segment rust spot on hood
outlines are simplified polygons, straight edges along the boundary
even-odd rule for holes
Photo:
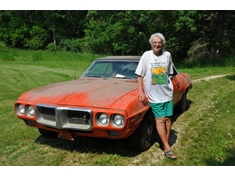
[[[40,103],[65,105],[69,105],[91,107],[109,108],[118,100],[124,96],[137,89],[137,81],[130,81],[115,79],[100,79],[82,78],[82,79],[64,82],[53,84],[46,86],[40,87],[29,91],[20,96],[19,99],[22,99],[26,101],[31,101],[36,103]]]

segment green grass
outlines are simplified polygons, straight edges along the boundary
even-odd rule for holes
[[[182,115],[179,120],[179,123],[187,123],[187,125],[183,126],[185,134],[179,139],[180,145],[175,145],[175,152],[180,159],[173,163],[165,160],[161,165],[166,165],[171,164],[175,165],[198,166],[235,166],[235,132],[234,128],[235,124],[235,106],[233,102],[235,97],[235,91],[233,87],[235,86],[235,73],[231,76],[228,76],[209,81],[202,81],[195,84],[192,91],[188,95],[188,99],[192,101],[189,110]],[[177,128],[177,123],[172,126]]]
[[[172,126],[173,136],[176,140],[172,147],[178,158],[175,162],[166,159],[161,149],[157,137],[155,138],[153,146],[146,152],[139,152],[128,148],[125,141],[117,141],[102,139],[79,137],[75,141],[71,141],[60,139],[47,139],[42,137],[39,133],[37,129],[26,126],[23,121],[15,117],[13,109],[14,103],[18,96],[26,91],[36,87],[52,83],[75,79],[75,72],[77,79],[98,55],[68,53],[64,52],[58,53],[52,53],[40,51],[17,51],[8,49],[11,53],[0,50],[0,129],[1,133],[0,138],[0,166],[111,166],[207,166],[220,166],[224,165],[228,166],[235,165],[235,132],[234,128],[235,124],[235,106],[234,102],[235,94],[235,74],[234,67],[216,67],[190,68],[180,68],[179,71],[188,73],[193,80],[213,75],[228,74],[231,75],[212,80],[195,82],[193,87],[188,96],[189,109],[184,114],[174,114],[175,121]]]

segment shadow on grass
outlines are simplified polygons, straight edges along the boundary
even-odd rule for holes
[[[230,80],[235,80],[235,75],[228,75],[224,77]]]
[[[225,155],[228,156],[223,162],[216,161],[216,159],[214,158],[207,158],[205,161],[206,165],[209,166],[235,166],[235,148],[231,149],[229,149],[225,151]]]
[[[174,111],[172,118],[171,116],[172,124],[176,121],[177,121],[178,117],[183,113],[181,113]],[[193,102],[194,101],[188,100],[186,100],[186,106],[187,104],[185,112],[188,111],[188,110]]]
[[[69,140],[58,138],[48,138],[41,136],[39,136],[34,142],[38,144],[45,145],[45,147],[48,145],[54,148],[65,150],[69,152],[88,153],[95,153],[100,154],[104,153],[109,154],[117,154],[121,156],[128,157],[134,157],[138,155],[142,152],[132,148],[128,146],[128,141],[127,139],[117,140],[112,140],[100,138],[84,137],[80,136],[75,138],[74,142]],[[157,130],[154,130],[152,143],[151,147],[157,143],[158,143],[161,149],[162,150],[163,150],[161,141],[157,132]],[[172,146],[176,141],[178,132],[174,130],[171,130],[170,138],[169,143]]]
[[[172,146],[176,143],[177,139],[178,132],[176,131],[171,129],[171,131],[169,141],[170,146]],[[179,118],[182,113],[179,113],[174,111],[172,118],[171,116],[172,124],[177,121],[178,117]],[[187,104],[185,112],[186,111],[190,108],[190,104],[191,105],[193,101],[189,100],[186,100],[186,104]],[[160,148],[163,150],[162,144],[160,139],[158,136],[158,140],[155,142],[158,142],[160,144]]]
[[[76,137],[74,141],[58,138],[47,138],[40,136],[35,140],[35,144],[36,143],[44,145],[48,145],[54,148],[56,148],[64,150],[71,152],[86,153],[95,153],[100,154],[104,153],[109,154],[116,154],[127,157],[133,157],[140,154],[141,152],[142,151],[135,150],[129,147],[128,144],[127,140],[112,140],[100,138],[84,137],[78,136],[80,137]]]

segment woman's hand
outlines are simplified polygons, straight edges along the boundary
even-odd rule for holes
[[[139,97],[140,102],[145,106],[146,106],[146,98],[145,93],[139,93],[138,97]]]

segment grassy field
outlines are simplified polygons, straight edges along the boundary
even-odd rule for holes
[[[154,143],[148,151],[142,152],[135,151],[126,147],[125,141],[113,141],[102,139],[87,138],[83,137],[76,139],[74,142],[61,139],[47,139],[42,137],[39,133],[37,129],[26,126],[23,121],[19,119],[14,115],[13,106],[15,101],[19,95],[28,90],[36,87],[52,83],[75,79],[77,79],[98,55],[66,54],[67,53],[48,54],[47,58],[42,57],[40,53],[31,54],[31,60],[28,55],[18,54],[12,54],[12,58],[22,58],[20,59],[5,59],[10,53],[0,56],[0,129],[1,133],[0,138],[0,166],[235,166],[235,105],[234,101],[235,97],[235,74],[234,67],[215,67],[193,68],[181,68],[177,71],[189,73],[194,82],[194,86],[187,96],[189,108],[184,114],[174,114],[173,118],[174,122],[172,126],[172,147],[178,158],[176,161],[166,159],[160,147],[157,136]],[[229,74],[223,77],[206,81],[196,81],[197,79],[215,75],[223,75]]]

